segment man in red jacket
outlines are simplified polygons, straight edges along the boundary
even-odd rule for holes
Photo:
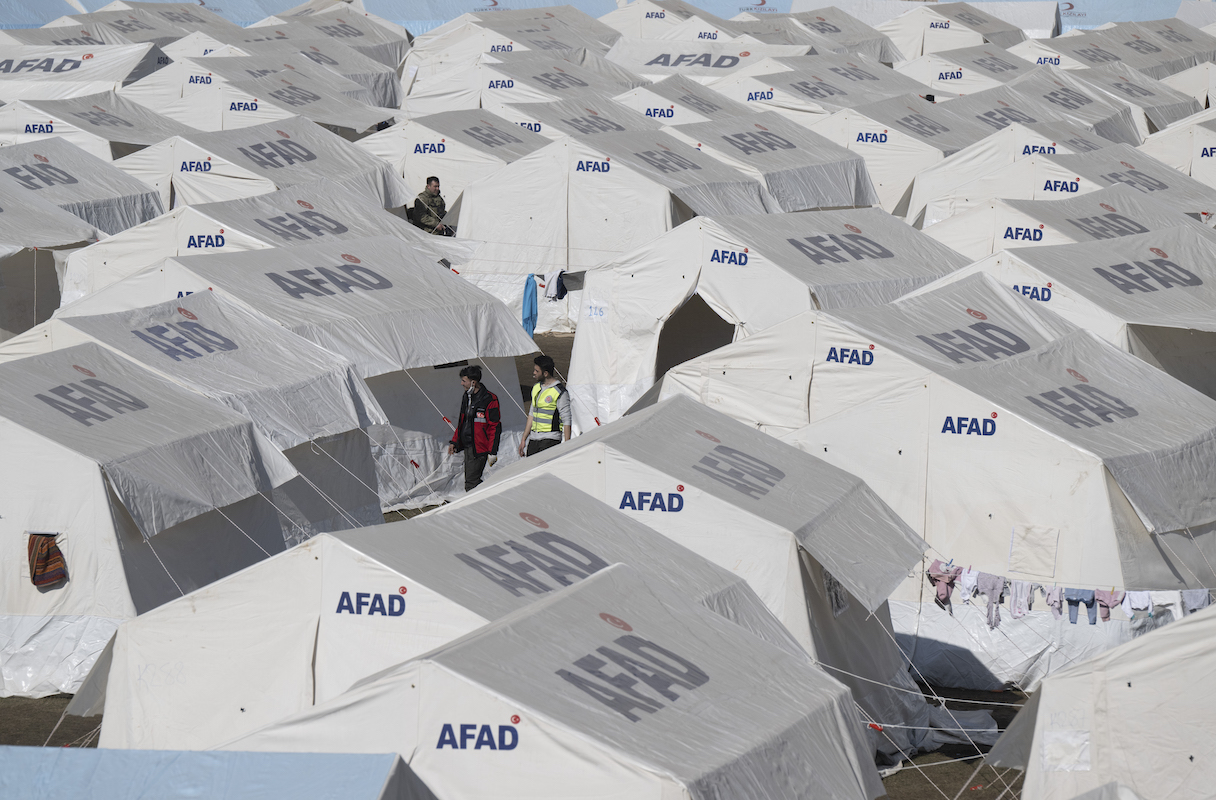
[[[481,385],[482,371],[476,364],[461,368],[460,377],[464,393],[462,397],[459,420],[448,448],[449,456],[463,450],[464,458],[465,490],[470,491],[482,482],[482,473],[487,465],[492,466],[496,463],[501,430],[500,408],[497,396]]]

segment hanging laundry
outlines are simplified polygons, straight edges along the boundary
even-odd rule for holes
[[[1011,582],[1010,599],[1010,610],[1014,619],[1020,619],[1030,611],[1033,601],[1033,584],[1028,581],[1015,580]]]
[[[538,316],[537,293],[537,285],[534,275],[529,274],[525,281],[522,311],[522,326],[531,338],[534,334]]]
[[[1071,624],[1077,624],[1078,614],[1078,604],[1085,604],[1090,625],[1095,625],[1097,621],[1097,610],[1094,590],[1067,588],[1064,591],[1064,598],[1068,606],[1069,620]]]
[[[1182,590],[1182,603],[1184,612],[1189,615],[1208,606],[1211,601],[1211,595],[1209,589],[1194,589],[1192,590]]]
[[[558,271],[544,274],[543,278],[544,284],[544,297],[550,301],[556,301],[558,299],[558,288],[560,280],[561,271]]]
[[[558,274],[557,281],[556,298],[559,300],[564,299],[568,293],[564,278],[564,272]]]
[[[1047,605],[1051,609],[1054,619],[1060,619],[1063,615],[1063,587],[1055,586],[1048,588],[1043,586],[1043,592]]]
[[[1157,617],[1168,610],[1174,620],[1179,620],[1184,616],[1182,606],[1181,592],[1177,590],[1161,591],[1150,592],[1153,616]]]
[[[928,571],[928,578],[935,587],[935,601],[940,607],[949,609],[952,615],[951,596],[956,580],[963,571],[961,567],[949,567],[939,559],[935,559],[931,564]]]
[[[1152,610],[1152,602],[1150,592],[1144,591],[1126,591],[1124,597],[1121,607],[1128,619],[1134,619],[1136,616],[1135,611],[1142,611],[1150,615]]]
[[[38,587],[47,587],[68,580],[65,558],[56,543],[57,535],[53,533],[28,533],[27,552],[31,582]]]
[[[1004,577],[981,572],[978,577],[977,588],[978,593],[986,596],[988,602],[987,611],[987,620],[990,630],[999,627],[1001,619],[999,608],[1005,588],[1005,581]]]
[[[960,597],[963,602],[969,604],[976,591],[979,571],[969,568],[965,568],[955,583],[960,593]]]
[[[1110,622],[1110,609],[1121,605],[1124,593],[1121,590],[1095,590],[1095,596],[1099,609],[1100,617],[1103,622]]]

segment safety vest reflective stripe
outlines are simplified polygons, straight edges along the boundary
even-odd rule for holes
[[[557,401],[561,391],[556,384],[541,390],[541,384],[537,384],[533,387],[532,400],[532,430],[538,432],[550,432],[554,430],[554,417],[557,411]]]

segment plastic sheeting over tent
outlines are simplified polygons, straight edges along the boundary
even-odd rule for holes
[[[764,213],[763,189],[756,180],[664,132],[625,132],[564,138],[524,157],[465,189],[457,223],[460,235],[485,242],[461,273],[509,305],[519,317],[527,274],[583,270],[650,240],[697,214]],[[540,303],[537,330],[571,330],[570,308],[578,308],[578,293],[571,293],[562,301]],[[511,216],[500,213],[506,206],[513,209]]]
[[[1187,95],[1194,97],[1203,109],[1211,106],[1210,99],[1216,92],[1216,65],[1211,62],[1205,62],[1189,69],[1161,79],[1161,83]]]
[[[744,119],[735,118],[683,125],[669,129],[673,136],[756,178],[765,189],[764,202],[770,212],[792,212],[820,208],[876,205],[879,201],[863,158],[773,112],[763,112]]]
[[[989,135],[987,129],[969,117],[953,113],[950,105],[936,105],[914,95],[906,95],[839,111],[810,124],[810,129],[831,141],[863,156],[884,209],[901,217],[907,213],[914,181],[920,172]]]
[[[1193,67],[1216,56],[1216,39],[1194,27],[1175,19],[1133,23],[1121,23],[1075,36],[1030,40],[1010,48],[1011,52],[1038,64],[1052,64],[1069,70],[1101,66],[1114,66],[1139,72],[1158,80]]]
[[[1140,151],[1207,186],[1216,188],[1216,169],[1212,165],[1216,158],[1216,111],[1208,110],[1182,121],[1149,137],[1140,147]]]
[[[492,174],[503,167],[549,143],[550,139],[513,123],[484,109],[470,109],[446,112],[405,121],[360,140],[358,146],[393,165],[402,176],[406,186],[422,191],[429,176],[439,176],[447,203],[452,207],[468,184]]]
[[[928,230],[942,221],[926,215],[926,208],[934,200],[968,183],[1014,163],[1025,157],[1043,153],[1075,154],[1099,150],[1114,143],[1078,124],[1064,121],[1035,122],[1029,123],[1008,122],[1008,116],[1002,118],[1005,126],[915,175],[906,215],[908,222]]]
[[[628,563],[650,580],[669,585],[678,595],[734,621],[774,646],[805,659],[806,655],[742,579],[555,478],[543,476],[502,494],[472,496],[443,513],[371,529],[324,535],[119,627],[105,659],[100,660],[68,713],[104,713],[100,743],[102,747],[208,749],[339,696],[354,683],[448,643],[488,623],[501,619],[615,563]],[[148,659],[187,664],[188,680],[155,689],[155,703],[137,665]],[[254,602],[268,614],[251,625],[246,610]],[[251,675],[264,676],[265,683],[247,681]],[[353,583],[372,592],[357,595]],[[508,552],[525,561],[504,561]]]
[[[4,559],[15,571],[0,600],[0,626],[5,664],[2,693],[40,696],[75,689],[118,622],[283,549],[290,532],[263,493],[295,477],[295,470],[246,417],[173,384],[94,344],[85,344],[0,365],[5,394],[0,400],[5,456],[0,462],[8,511],[0,521]],[[65,558],[69,579],[46,592],[31,584],[28,571],[27,540],[30,532],[54,534]]]
[[[1084,70],[1076,70],[1071,74],[1078,80],[1133,108],[1136,112],[1135,119],[1139,135],[1143,138],[1176,122],[1201,111],[1203,107],[1191,97],[1176,90],[1159,81],[1129,70],[1110,67],[1095,67]]]
[[[76,28],[82,25],[88,27],[95,26],[108,43],[124,42],[153,44],[160,49],[189,34],[189,30],[142,11],[130,10],[114,10],[64,16],[48,23],[47,28],[59,27],[69,36],[76,35]]]
[[[732,117],[744,117],[754,113],[752,109],[684,76],[672,76],[652,84],[639,87],[613,97],[613,101],[649,119],[671,126],[704,122]]]
[[[868,719],[893,726],[886,735],[870,734],[872,746],[886,755],[936,747],[942,741],[928,731],[932,724],[942,726],[919,697],[914,703],[901,693],[911,685],[891,633],[885,599],[919,557],[924,544],[856,478],[684,398],[676,398],[528,458],[506,472],[482,492],[494,492],[542,473],[557,474],[621,513],[627,514],[744,578],[804,648],[851,688]]]
[[[1002,738],[984,758],[991,765],[1017,768],[1025,772],[1022,796],[1029,800],[1058,798],[1197,797],[1206,796],[1216,775],[1208,756],[1195,745],[1208,739],[1212,728],[1211,704],[1197,688],[1211,680],[1216,611],[1204,610],[1134,640],[1093,659],[1062,670],[1046,679],[1011,723]],[[1129,730],[1141,735],[1128,739]],[[1141,746],[1151,740],[1152,748]]]
[[[257,35],[262,28],[277,29],[284,26],[303,29],[305,38],[334,38],[372,59],[393,69],[397,69],[403,62],[410,48],[410,44],[406,36],[365,18],[356,8],[320,16],[308,15],[289,17],[269,17],[247,28],[247,33]]]
[[[931,5],[921,4],[893,19],[875,26],[877,30],[889,36],[906,59],[913,59],[933,52],[990,44],[1003,48],[1008,48],[1026,40],[1026,35],[1020,28],[981,10],[981,6],[964,3],[935,3]]]
[[[668,122],[669,118],[646,117],[644,108],[641,114],[633,112],[625,103],[592,93],[548,103],[531,103],[506,106],[500,111],[503,118],[554,141],[568,136],[627,131],[655,131],[664,127],[658,119]],[[675,77],[651,86],[661,87],[669,81],[686,80]],[[626,97],[634,92],[644,92],[645,88],[635,90],[622,97]],[[702,92],[708,94],[701,86],[695,85]],[[726,104],[724,97],[718,101]]]
[[[303,184],[278,191],[243,199],[180,207],[146,223],[106,238],[91,247],[68,254],[59,270],[63,302],[69,303],[169,257],[308,244],[320,239],[348,239],[391,235],[410,243],[418,252],[430,254],[436,263],[463,264],[478,243],[428,236],[399,216],[386,211],[374,202],[336,185]],[[9,148],[0,149],[1,159]]]
[[[52,800],[66,796],[129,800],[150,795],[165,798],[206,797],[218,800],[264,800],[275,797],[343,797],[352,800],[421,800],[430,794],[396,755],[251,753],[233,752],[208,753],[151,751],[120,751],[79,748],[0,747],[0,793],[19,794],[29,800]]]
[[[1211,397],[1216,397],[1216,307],[1216,240],[1210,232],[1181,227],[1160,229],[1118,238],[1031,248],[1016,248],[996,253],[947,278],[947,282],[975,272],[987,272],[1005,285],[1042,287],[1050,285],[1049,307],[1073,323],[1149,363]]]
[[[1007,83],[1033,69],[1033,64],[1011,54],[999,47],[988,44],[930,53],[898,64],[894,69],[930,87],[937,98],[944,99],[971,94]]]
[[[944,219],[995,198],[1034,200],[1047,200],[1088,193],[1119,183],[1125,184],[1172,208],[1210,223],[1216,210],[1216,190],[1176,171],[1140,151],[1121,143],[1094,152],[1071,155],[1041,154],[1030,156],[959,187],[929,203],[925,212],[925,219]]]
[[[923,534],[935,557],[1011,579],[1070,586],[1163,590],[1203,586],[1212,581],[1207,532],[1216,516],[1206,491],[1205,454],[1216,441],[1216,402],[1138,359],[1120,351],[984,276],[975,276],[881,306],[804,314],[669,371],[658,398],[675,392],[700,399],[708,389],[716,406],[745,423],[759,426],[858,476]],[[892,596],[892,618],[925,679],[974,688],[995,688],[1010,680],[1029,688],[1049,671],[1129,637],[1126,623],[1073,627],[1044,609],[990,631],[982,606],[955,603],[952,614],[920,601],[933,593],[921,573]],[[778,369],[798,379],[784,382],[770,378]],[[811,424],[794,431],[800,417]]]
[[[1090,193],[1060,200],[994,200],[979,204],[925,230],[927,235],[971,259],[979,259],[1010,247],[1019,248],[1113,239],[1173,227],[1189,225],[1207,233],[1212,230],[1188,215],[1123,184],[1116,184]]]
[[[818,34],[826,37],[850,52],[866,56],[884,64],[893,64],[905,59],[890,37],[835,6],[797,12],[789,15]]]
[[[338,698],[229,744],[225,748],[294,751],[390,749],[408,757],[411,769],[441,797],[469,797],[506,793],[546,800],[568,797],[593,784],[605,793],[639,798],[686,797],[785,798],[804,791],[817,795],[867,800],[884,792],[861,737],[860,723],[847,689],[804,659],[781,651],[623,564],[610,567],[548,599],[351,688]],[[623,692],[606,682],[605,658],[656,675],[654,685]],[[454,704],[474,719],[512,719],[510,724],[466,726],[463,743],[456,738],[459,719],[452,716]],[[511,749],[513,758],[503,759],[495,749]],[[473,732],[484,741],[481,750],[472,743]]]
[[[284,453],[300,475],[269,492],[269,499],[292,527],[290,541],[299,541],[321,531],[382,522],[370,443],[362,429],[386,421],[384,414],[349,362],[287,331],[271,321],[216,297],[211,291],[148,307],[107,315],[55,318],[0,345],[0,361],[10,361],[88,343],[98,344],[186,388],[217,401],[250,418],[261,433]]]
[[[445,455],[453,425],[435,403],[437,397],[454,404],[460,395],[457,374],[462,361],[478,361],[486,372],[483,383],[500,397],[503,430],[499,456],[504,465],[514,458],[526,414],[515,399],[518,388],[513,357],[536,351],[533,343],[499,302],[433,261],[424,252],[396,238],[378,237],[301,245],[297,247],[174,258],[118,282],[60,310],[60,316],[108,313],[171,300],[181,293],[215,291],[278,322],[290,330],[353,362],[359,376],[364,378],[391,422],[372,428],[382,504],[387,508],[433,504],[463,492],[460,458]]]
[[[65,139],[53,138],[41,141],[0,147],[0,170],[14,181],[13,187],[37,192],[39,199],[55,204],[108,234],[114,234],[158,216],[163,211],[159,195],[150,187],[126,174],[109,163],[89,154]]]
[[[736,70],[745,68],[772,57],[808,55],[813,49],[802,45],[773,45],[731,42],[656,40],[621,38],[612,46],[605,58],[648,80],[655,81],[675,75],[682,76],[699,83],[712,83]]]
[[[190,134],[194,129],[123,98],[112,91],[97,94],[58,100],[19,100],[0,107],[0,144],[7,145],[39,141],[55,136],[60,136],[105,161],[112,161],[174,136]]]
[[[301,117],[297,117],[229,131],[192,133],[173,136],[117,162],[117,166],[159,191],[165,207],[233,200],[323,179],[378,200],[386,208],[400,207],[414,197],[389,164]]]
[[[966,259],[876,208],[779,215],[699,217],[586,274],[568,384],[576,426],[584,431],[619,418],[668,367],[808,310],[886,303],[967,264]]]
[[[169,63],[170,59],[152,44],[61,46],[44,47],[0,44],[0,97],[9,102],[18,99],[61,99],[117,90],[154,72]]]

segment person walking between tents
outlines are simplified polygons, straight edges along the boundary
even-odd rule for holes
[[[564,383],[558,380],[553,359],[545,354],[534,358],[533,378],[538,382],[532,388],[531,403],[524,437],[519,446],[519,454],[530,456],[570,439],[571,434],[569,394]]]
[[[460,375],[463,392],[459,420],[448,447],[448,455],[464,452],[465,492],[470,491],[482,482],[482,474],[487,465],[492,466],[496,463],[501,431],[500,407],[497,396],[481,384],[482,372],[480,366],[472,365],[461,368]]]
[[[440,183],[438,177],[432,176],[427,178],[426,188],[416,196],[414,207],[414,223],[429,233],[446,236],[455,236],[454,228],[444,225],[443,220],[446,214],[446,203],[440,193]]]

